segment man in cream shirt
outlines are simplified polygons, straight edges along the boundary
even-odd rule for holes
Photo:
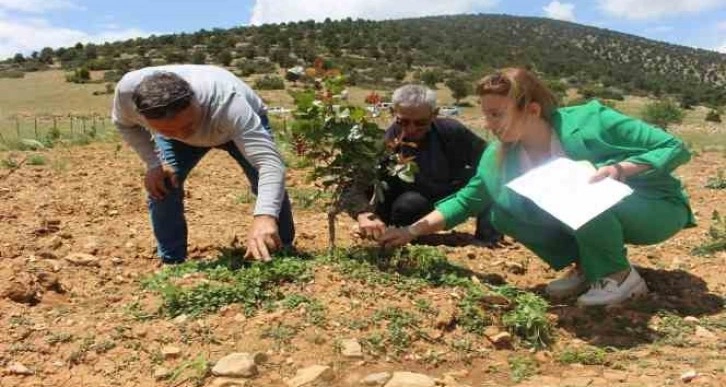
[[[290,203],[284,189],[284,164],[268,131],[263,124],[266,120],[264,103],[250,88],[233,74],[219,67],[204,65],[172,65],[146,68],[127,73],[117,84],[111,118],[124,139],[136,152],[145,163],[147,168],[144,184],[149,195],[149,210],[153,229],[158,245],[158,253],[164,263],[181,263],[187,258],[187,230],[183,202],[183,184],[190,171],[211,148],[218,148],[227,151],[243,169],[257,198],[254,210],[254,218],[247,235],[247,257],[268,260],[272,251],[292,244],[295,233]]]

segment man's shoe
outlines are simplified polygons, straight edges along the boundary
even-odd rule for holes
[[[578,298],[577,304],[581,306],[593,306],[618,304],[631,298],[635,298],[649,293],[646,283],[634,268],[631,268],[630,272],[627,277],[622,283],[618,283],[615,279],[607,277],[601,279],[592,284],[589,291]]]
[[[581,294],[586,290],[588,285],[586,277],[579,268],[575,267],[567,272],[564,276],[551,282],[546,286],[545,290],[548,296],[552,298],[565,298]]]

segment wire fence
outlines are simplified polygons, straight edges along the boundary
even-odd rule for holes
[[[96,114],[90,115],[70,115],[16,116],[0,119],[0,143],[12,143],[24,140],[49,141],[64,139],[74,140],[80,138],[88,138],[103,137],[114,129],[109,117]]]

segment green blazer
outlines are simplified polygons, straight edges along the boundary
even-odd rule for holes
[[[624,161],[650,165],[652,169],[628,178],[627,183],[640,196],[656,199],[678,200],[688,206],[688,199],[679,180],[671,174],[674,169],[689,160],[691,155],[681,140],[656,127],[618,112],[595,101],[583,105],[561,108],[555,111],[551,122],[567,157],[576,161],[586,160],[598,167]],[[520,165],[521,146],[515,145],[508,147],[502,159],[498,154],[503,144],[497,141],[490,144],[480,159],[477,172],[465,187],[436,204],[436,209],[443,214],[448,229],[481,212],[486,206],[492,205],[492,218],[509,216],[536,225],[544,225],[552,222],[552,218],[542,215],[543,211],[532,211],[531,203],[504,185],[521,174]],[[689,206],[689,227],[695,225]]]

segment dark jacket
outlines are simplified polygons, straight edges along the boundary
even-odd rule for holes
[[[384,192],[384,201],[389,202],[393,200],[402,193],[408,191],[417,191],[434,202],[452,194],[466,185],[468,181],[476,172],[476,167],[486,146],[486,142],[458,121],[446,118],[435,118],[430,129],[423,141],[415,148],[407,146],[400,150],[405,156],[415,156],[415,161],[419,169],[413,183],[408,183],[397,177],[389,176],[380,176],[387,184],[387,188]],[[363,182],[355,186],[345,196],[345,209],[353,217],[362,212],[375,212],[376,206],[369,202],[374,188],[369,186],[370,182]],[[400,133],[401,129],[399,125],[393,124],[386,130],[385,137],[387,141],[397,137]],[[385,174],[384,167],[381,172]]]
[[[387,176],[383,179],[388,182],[391,196],[395,196],[406,191],[416,191],[433,201],[446,197],[464,186],[475,173],[480,158],[487,143],[458,121],[446,118],[436,118],[432,123],[431,128],[424,139],[416,148],[404,145],[402,149],[395,149],[405,156],[415,156],[415,161],[419,169],[413,183],[407,183],[396,177]],[[402,130],[399,125],[393,124],[387,129],[385,137],[387,142],[398,136]]]

